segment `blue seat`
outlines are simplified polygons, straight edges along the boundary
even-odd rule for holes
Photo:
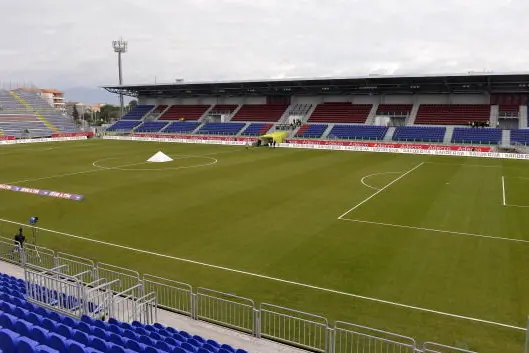
[[[35,350],[37,353],[59,353],[58,351],[50,347],[42,345],[40,345],[36,347]]]
[[[235,123],[229,122],[231,123],[207,123],[202,126],[197,132],[199,134],[205,134],[226,135],[235,135],[247,124],[243,123]]]
[[[180,347],[186,350],[187,351],[191,352],[195,352],[199,349],[198,348],[186,342],[183,342]]]
[[[232,353],[235,353],[235,349],[229,345],[225,344],[222,344],[220,348],[228,351]]]
[[[306,124],[302,126],[301,127],[296,134],[296,137],[303,138],[320,138],[323,134],[327,128],[329,126],[326,124]]]
[[[49,332],[40,327],[36,326],[33,326],[29,333],[29,338],[42,344],[46,344],[46,343],[48,339]]]
[[[4,353],[16,353],[16,347],[18,343],[18,337],[21,337],[18,334],[8,329],[0,329],[0,348],[3,352]]]
[[[404,126],[396,128],[392,138],[395,141],[413,141],[436,142],[443,142],[446,131],[446,127],[438,127],[416,126]]]
[[[19,320],[15,322],[13,329],[13,331],[17,333],[22,336],[28,337],[33,326],[32,324],[26,321],[22,320]]]
[[[382,140],[387,132],[388,128],[383,126],[357,125],[335,125],[329,133],[328,138],[343,139],[373,140]]]
[[[36,353],[35,351],[35,347],[39,346],[38,342],[34,341],[27,337],[18,337],[18,341],[16,345],[16,349],[17,353]]]

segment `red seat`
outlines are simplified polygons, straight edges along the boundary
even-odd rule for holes
[[[281,117],[288,107],[288,104],[244,104],[239,110],[236,114],[231,120],[234,121],[248,121],[271,122],[277,122]]]
[[[352,104],[348,102],[325,102],[327,103],[318,104],[308,121],[311,122],[340,123],[365,123],[372,108],[372,104]]]
[[[380,104],[377,109],[377,115],[388,114],[408,114],[411,112],[413,105],[411,104]]]
[[[487,122],[490,118],[490,105],[486,104],[464,104],[454,105],[432,104],[422,104],[419,108],[415,122],[417,124],[451,125],[466,125],[470,122]]]
[[[214,106],[211,111],[213,113],[217,113],[230,114],[234,112],[237,109],[238,105],[234,104],[218,104]]]
[[[199,120],[205,112],[209,109],[210,105],[172,105],[158,120],[178,120],[182,119],[187,120]]]

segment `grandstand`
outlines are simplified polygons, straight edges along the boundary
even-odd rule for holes
[[[14,136],[18,138],[23,137],[29,137],[33,138],[50,136],[53,133],[61,132],[66,133],[79,131],[75,123],[58,110],[53,107],[39,95],[37,91],[19,89],[11,91],[4,90],[0,90],[0,130],[3,130],[5,135]]]
[[[396,141],[411,141],[449,144],[454,143],[472,144],[507,145],[520,139],[517,129],[528,129],[527,105],[529,93],[525,91],[524,84],[528,79],[528,75],[475,74],[469,75],[396,77],[388,76],[319,79],[191,83],[181,83],[177,85],[105,86],[108,91],[137,96],[142,104],[111,127],[108,131],[125,133],[138,132],[257,136],[279,129],[288,129],[290,139],[330,139]],[[194,121],[194,124],[158,124],[140,125],[122,122],[133,118],[137,120]],[[460,128],[472,124],[482,124],[491,127],[485,130]],[[157,105],[157,95],[164,96],[164,105]],[[293,121],[301,121],[300,125],[289,126]],[[166,105],[172,100],[167,97],[174,97],[173,105]],[[195,104],[198,96],[202,104]],[[149,113],[153,108],[156,114]]]

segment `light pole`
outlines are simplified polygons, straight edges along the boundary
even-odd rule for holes
[[[120,40],[112,42],[112,45],[115,52],[118,53],[118,61],[119,79],[119,83],[120,87],[123,83],[122,76],[122,63],[121,58],[122,54],[127,52],[128,44],[128,42],[123,40],[124,39],[120,39]],[[123,94],[120,94],[120,111],[122,117],[124,113],[124,105]]]

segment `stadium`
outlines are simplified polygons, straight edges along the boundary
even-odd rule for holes
[[[252,352],[307,351],[326,352],[518,352],[527,351],[528,277],[529,175],[527,168],[529,74],[473,74],[438,76],[384,76],[106,86],[106,91],[138,98],[138,105],[101,133],[83,132],[33,92],[1,91],[0,137],[2,168],[0,233],[2,252],[0,347],[4,352]],[[25,233],[23,248],[10,237],[21,227]]]

